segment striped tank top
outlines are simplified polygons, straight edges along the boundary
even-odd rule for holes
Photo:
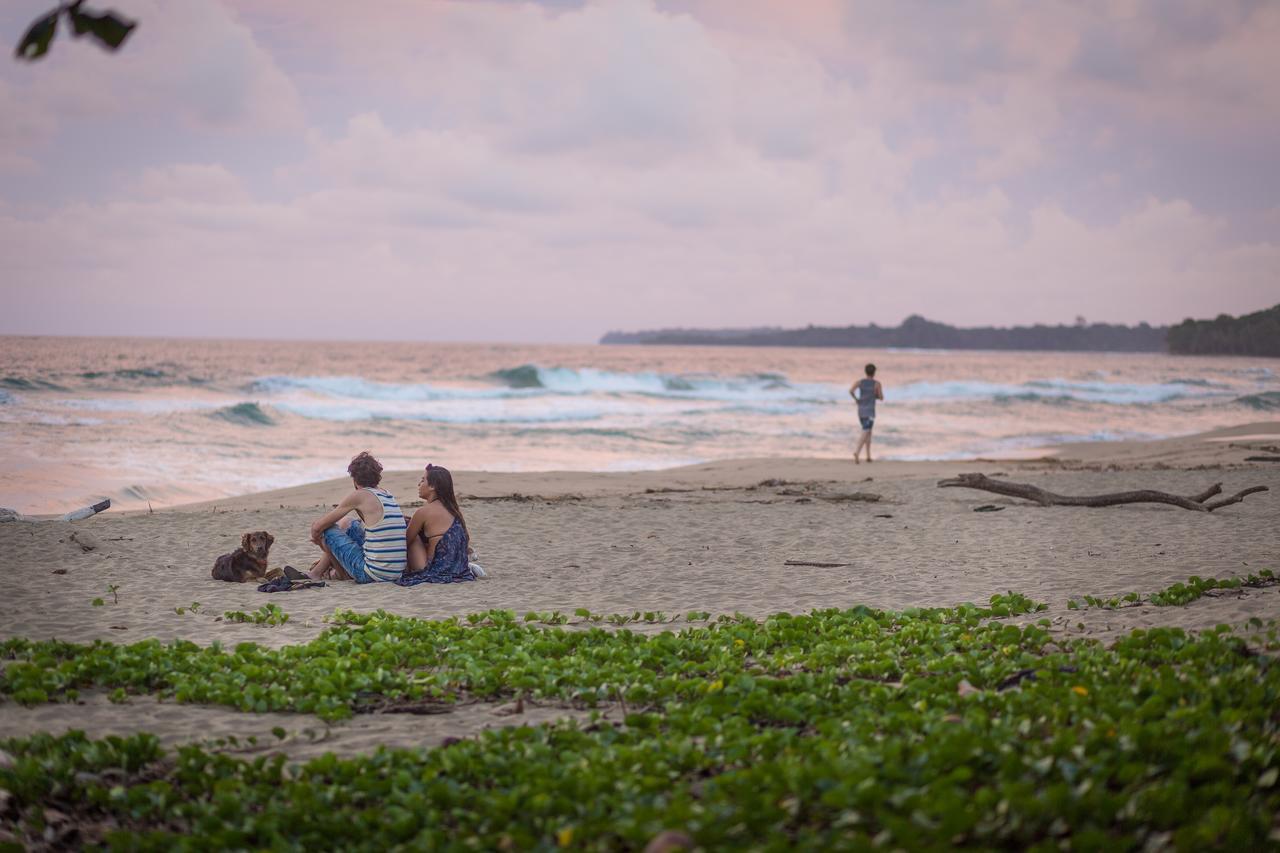
[[[364,490],[377,497],[383,508],[383,519],[377,524],[365,530],[364,552],[366,573],[378,581],[393,582],[400,578],[406,566],[406,521],[398,504],[392,494],[380,489],[364,486]]]

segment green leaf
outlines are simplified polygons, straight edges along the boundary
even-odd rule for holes
[[[19,59],[30,61],[40,58],[46,54],[56,33],[57,23],[60,8],[55,10],[38,19],[32,24],[24,35],[15,52],[15,56]]]
[[[136,26],[136,22],[128,21],[111,12],[97,14],[73,8],[69,11],[74,33],[78,37],[87,33],[92,35],[105,47],[111,50],[117,50],[127,38]]]

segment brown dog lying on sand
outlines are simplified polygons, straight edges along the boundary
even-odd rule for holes
[[[242,535],[241,547],[230,553],[219,556],[215,562],[212,572],[212,579],[232,582],[241,582],[263,578],[267,574],[268,552],[275,538],[265,531],[258,531]]]

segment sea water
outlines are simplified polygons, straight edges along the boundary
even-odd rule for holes
[[[390,469],[417,469],[429,462],[456,469],[613,471],[661,468],[724,458],[850,455],[858,424],[848,390],[869,361],[877,364],[886,399],[878,406],[873,448],[880,459],[948,459],[1011,456],[1055,443],[1168,437],[1280,416],[1280,362],[1270,359],[1182,357],[1154,354],[859,350],[788,348],[516,345],[0,337],[0,505],[28,513],[59,513],[105,497],[124,508],[158,507],[340,477],[353,453],[369,449]]]

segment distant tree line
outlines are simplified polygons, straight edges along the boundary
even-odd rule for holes
[[[1074,325],[959,328],[912,315],[895,327],[882,327],[878,325],[833,327],[811,325],[802,329],[765,328],[732,330],[674,329],[634,332],[609,332],[600,341],[604,344],[641,344],[822,347],[951,349],[1158,352],[1165,351],[1167,327],[1154,327],[1144,323],[1134,326],[1086,322],[1079,317]]]
[[[1223,314],[1212,320],[1186,320],[1168,330],[1168,350],[1176,354],[1211,354],[1280,357],[1280,304],[1267,309],[1238,317]]]

